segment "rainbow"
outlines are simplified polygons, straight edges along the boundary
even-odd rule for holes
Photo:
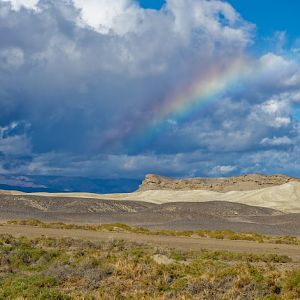
[[[230,90],[244,79],[252,75],[252,69],[243,57],[238,57],[222,68],[218,67],[212,68],[206,72],[204,77],[202,73],[197,76],[193,83],[178,91],[160,103],[154,110],[154,117],[149,121],[141,125],[136,128],[134,135],[130,140],[130,148],[134,151],[135,144],[141,146],[150,143],[155,136],[166,129],[168,121],[173,122],[180,123],[205,107],[209,104],[213,103],[219,99],[222,99],[222,95],[226,94],[226,91]]]
[[[239,59],[231,63],[229,67],[224,67],[224,71],[217,68],[214,68],[205,72],[207,72],[204,78],[202,76],[191,85],[181,91],[174,96],[167,100],[161,109],[158,117],[161,121],[173,115],[177,119],[186,115],[187,115],[199,105],[202,105],[209,101],[212,101],[214,96],[226,91],[236,80],[241,74],[245,67],[244,61]]]

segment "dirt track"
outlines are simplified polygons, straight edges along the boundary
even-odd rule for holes
[[[272,253],[282,255],[287,255],[292,258],[294,262],[300,263],[300,246],[292,245],[288,245],[261,243],[246,241],[241,241],[221,240],[206,238],[191,238],[147,235],[127,233],[107,232],[98,232],[82,230],[72,230],[42,228],[26,226],[12,225],[2,225],[0,228],[0,234],[10,234],[14,236],[25,236],[30,238],[34,238],[43,236],[60,238],[65,237],[80,239],[86,239],[92,241],[101,241],[117,239],[122,239],[128,241],[147,243],[185,250],[199,250],[203,249],[214,250],[226,250],[234,252],[242,252],[262,254]]]

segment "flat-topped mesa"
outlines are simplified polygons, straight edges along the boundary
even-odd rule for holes
[[[300,182],[300,179],[280,174],[272,175],[250,174],[233,177],[211,178],[201,178],[175,179],[152,174],[148,174],[143,181],[138,190],[138,191],[157,190],[206,190],[219,192],[240,191],[246,191],[260,189],[284,184],[293,181]]]

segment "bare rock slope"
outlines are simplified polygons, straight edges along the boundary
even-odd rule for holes
[[[249,174],[235,177],[213,178],[199,178],[179,179],[175,179],[152,174],[147,174],[138,191],[159,190],[203,190],[219,192],[240,191],[247,191],[261,189],[274,186],[282,185],[291,182],[300,182],[300,179],[279,174],[267,176],[268,175],[254,174]]]
[[[0,193],[0,223],[6,220],[23,219],[32,218],[47,221],[54,221],[72,223],[103,223],[125,223],[130,225],[143,227],[185,230],[194,229],[230,229],[236,231],[251,231],[271,234],[300,235],[300,214],[287,214],[277,210],[237,203],[219,201],[201,202],[177,202],[160,204],[148,203],[144,201],[108,200],[93,198],[66,197],[54,196],[39,196],[31,194],[20,194],[16,195]]]

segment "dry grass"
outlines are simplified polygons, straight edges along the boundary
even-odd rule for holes
[[[113,224],[91,225],[86,225],[66,224],[61,222],[53,223],[46,223],[39,220],[33,219],[26,220],[12,220],[7,222],[7,224],[20,225],[24,225],[35,226],[43,228],[72,229],[76,229],[96,231],[109,231],[122,232],[137,233],[151,235],[159,235],[185,237],[201,237],[221,239],[236,240],[244,240],[253,241],[261,243],[288,244],[296,245],[300,245],[300,239],[292,236],[273,236],[260,234],[252,232],[248,232],[244,233],[243,232],[237,233],[230,230],[200,230],[188,231],[166,230],[152,230],[145,228],[137,227],[133,227],[125,224],[117,223]]]
[[[164,249],[142,244],[117,241],[92,243],[85,241],[66,239],[41,238],[32,240],[25,238],[15,238],[11,236],[5,235],[0,237],[0,299],[270,299],[300,299],[300,272],[291,268],[288,257],[275,255],[258,255],[233,253],[222,251],[177,251],[170,249]],[[157,255],[167,258],[168,264],[158,263],[153,258]]]

